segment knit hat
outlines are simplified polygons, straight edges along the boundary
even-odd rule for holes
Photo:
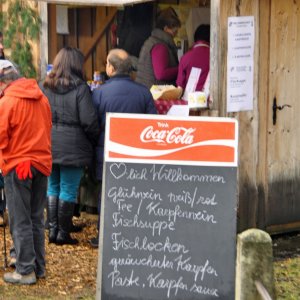
[[[0,60],[0,71],[1,71],[7,68],[11,67],[15,68],[13,63],[8,60],[4,59],[5,60]]]
[[[4,60],[0,60],[0,78],[4,75],[9,73],[14,72],[18,73],[18,71],[14,64],[10,61],[5,59]]]

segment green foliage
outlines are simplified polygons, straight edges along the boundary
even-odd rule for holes
[[[289,258],[278,261],[274,263],[275,283],[276,288],[277,300],[300,300],[300,288],[299,290],[300,282],[300,257],[296,257],[294,258]]]
[[[8,8],[7,12],[3,12],[0,24],[0,28],[5,28],[4,33],[4,44],[5,48],[11,48],[11,60],[17,64],[21,72],[24,76],[33,78],[37,76],[37,74],[32,61],[32,49],[28,41],[34,41],[38,40],[40,31],[41,21],[37,12],[33,9],[30,6],[26,0],[10,0],[8,3]],[[1,2],[6,0],[0,0]]]

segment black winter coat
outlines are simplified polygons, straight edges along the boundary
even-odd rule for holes
[[[52,148],[53,164],[58,164],[66,166],[81,167],[90,165],[94,157],[94,147],[96,146],[99,136],[99,129],[96,111],[92,102],[90,89],[86,83],[80,79],[76,79],[68,88],[62,87],[52,90],[48,88],[41,87],[48,99],[51,107],[52,115]]]

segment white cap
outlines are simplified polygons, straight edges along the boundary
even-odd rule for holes
[[[3,60],[0,59],[0,70],[1,70],[11,67],[15,69],[15,67],[13,63],[8,60],[5,59]]]

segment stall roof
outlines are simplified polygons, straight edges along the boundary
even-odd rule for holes
[[[113,6],[122,6],[127,5],[140,3],[153,1],[155,0],[36,0],[34,1],[53,3],[61,5],[87,5],[89,6],[94,5]]]

